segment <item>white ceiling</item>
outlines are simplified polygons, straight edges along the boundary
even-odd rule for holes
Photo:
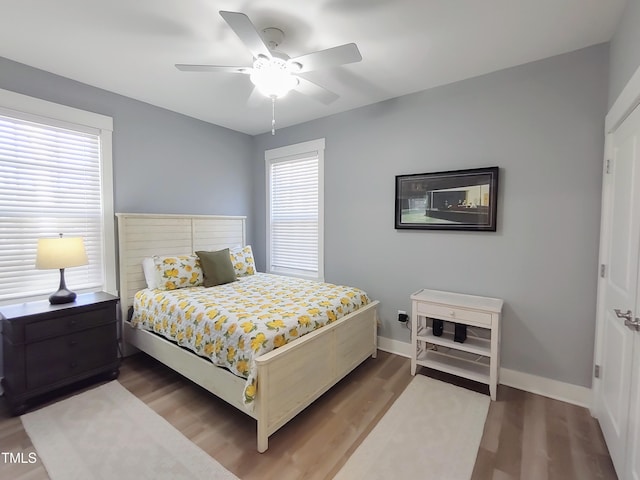
[[[559,54],[610,40],[627,0],[226,0],[2,0],[0,4],[0,56],[174,111],[252,135],[271,130],[271,106],[268,98],[254,108],[246,105],[252,86],[247,75],[181,72],[174,67],[175,63],[250,65],[253,57],[218,13],[220,9],[246,13],[259,30],[275,25],[287,34],[279,49],[292,57],[351,42],[357,43],[363,58],[361,62],[306,74],[307,78],[341,95],[329,107],[295,92],[276,102],[277,128],[292,125],[391,98]]]

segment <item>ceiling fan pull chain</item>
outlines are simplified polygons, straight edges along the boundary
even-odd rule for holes
[[[275,135],[275,103],[276,97],[274,96],[271,97],[272,103],[272,131],[271,129],[272,136]]]

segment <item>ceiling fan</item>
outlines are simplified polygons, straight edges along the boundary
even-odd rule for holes
[[[272,100],[272,108],[275,109],[275,99],[282,97],[293,89],[327,105],[339,98],[337,94],[301,76],[303,73],[361,61],[362,57],[355,42],[291,58],[286,53],[275,50],[285,37],[283,31],[273,27],[264,29],[261,35],[247,16],[240,12],[220,11],[220,14],[252,54],[254,59],[252,66],[232,66],[176,64],[178,70],[192,72],[217,72],[249,75],[256,91]],[[272,116],[272,134],[274,134],[275,120]]]

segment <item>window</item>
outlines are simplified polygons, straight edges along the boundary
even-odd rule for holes
[[[69,268],[65,272],[66,284],[75,292],[106,290],[115,293],[115,251],[114,246],[111,153],[112,123],[111,118],[0,90],[0,303],[4,304],[46,297],[57,289],[60,275],[57,270],[36,270],[34,265],[38,238],[55,237],[59,234],[83,238],[89,262],[86,266]]]
[[[267,272],[323,280],[323,183],[324,139],[316,140],[265,151],[267,186]]]

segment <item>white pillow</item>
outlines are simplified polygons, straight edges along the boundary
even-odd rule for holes
[[[142,262],[142,266],[147,286],[147,288],[152,289],[157,289],[157,280],[155,263],[153,257],[145,257]]]

